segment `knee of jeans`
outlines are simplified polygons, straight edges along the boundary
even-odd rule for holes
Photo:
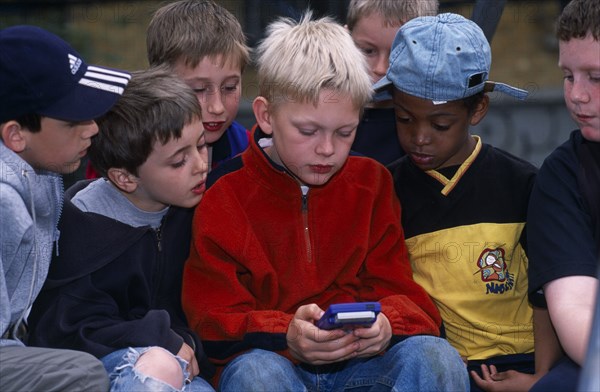
[[[140,355],[135,364],[134,368],[136,372],[162,381],[173,386],[178,389],[181,388],[183,380],[183,369],[175,356],[170,352],[159,347],[152,347]]]
[[[415,336],[405,340],[397,345],[397,354],[405,358],[408,354],[420,362],[429,363],[430,365],[437,364],[440,366],[452,368],[456,366],[462,369],[464,365],[457,351],[445,339],[432,336]]]

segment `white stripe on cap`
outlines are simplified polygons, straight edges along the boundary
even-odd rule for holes
[[[129,79],[127,78],[113,76],[101,73],[95,72],[90,72],[88,67],[88,70],[85,72],[84,77],[101,80],[101,81],[117,83],[118,84],[125,86],[128,84]]]
[[[87,69],[88,72],[97,72],[120,77],[125,78],[128,80],[131,78],[131,75],[129,74],[117,71],[90,65]]]
[[[84,78],[82,78],[78,83],[89,87],[98,89],[121,95],[124,91],[124,88],[113,84],[110,84]]]

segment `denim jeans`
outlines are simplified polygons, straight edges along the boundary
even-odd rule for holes
[[[143,348],[129,348],[119,350],[105,356],[101,360],[109,376],[111,392],[122,391],[138,391],[169,392],[181,391],[192,392],[214,392],[214,390],[208,382],[200,377],[194,377],[192,381],[188,383],[184,382],[181,390],[177,389],[166,383],[143,374],[139,372],[135,369],[135,365],[140,356],[152,347],[145,347]],[[186,361],[176,356],[174,356],[181,365],[183,372],[183,377],[182,382],[189,377],[189,373],[186,369],[187,365]]]
[[[273,352],[257,349],[248,352],[238,357],[225,367],[220,380],[220,390],[224,392],[253,391],[336,391],[349,391],[353,392],[368,391],[428,391],[454,391],[461,392],[469,390],[469,378],[464,364],[456,350],[450,346],[446,340],[430,336],[415,336],[406,339],[390,348],[382,355],[366,358],[360,358],[325,366],[295,365],[287,359]]]

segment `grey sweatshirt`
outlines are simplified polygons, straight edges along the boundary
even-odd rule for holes
[[[0,141],[0,337],[0,346],[23,345],[14,332],[28,311],[42,287],[47,274],[54,244],[58,239],[57,225],[63,202],[63,189],[61,176],[55,173],[34,171],[32,167]]]

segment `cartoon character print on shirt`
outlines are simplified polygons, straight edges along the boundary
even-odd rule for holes
[[[512,289],[514,285],[514,276],[508,272],[508,267],[504,258],[505,252],[503,248],[499,247],[494,249],[488,248],[484,249],[478,258],[477,262],[478,270],[474,274],[481,273],[481,280],[486,283],[486,294],[492,293],[497,294],[501,294]]]

